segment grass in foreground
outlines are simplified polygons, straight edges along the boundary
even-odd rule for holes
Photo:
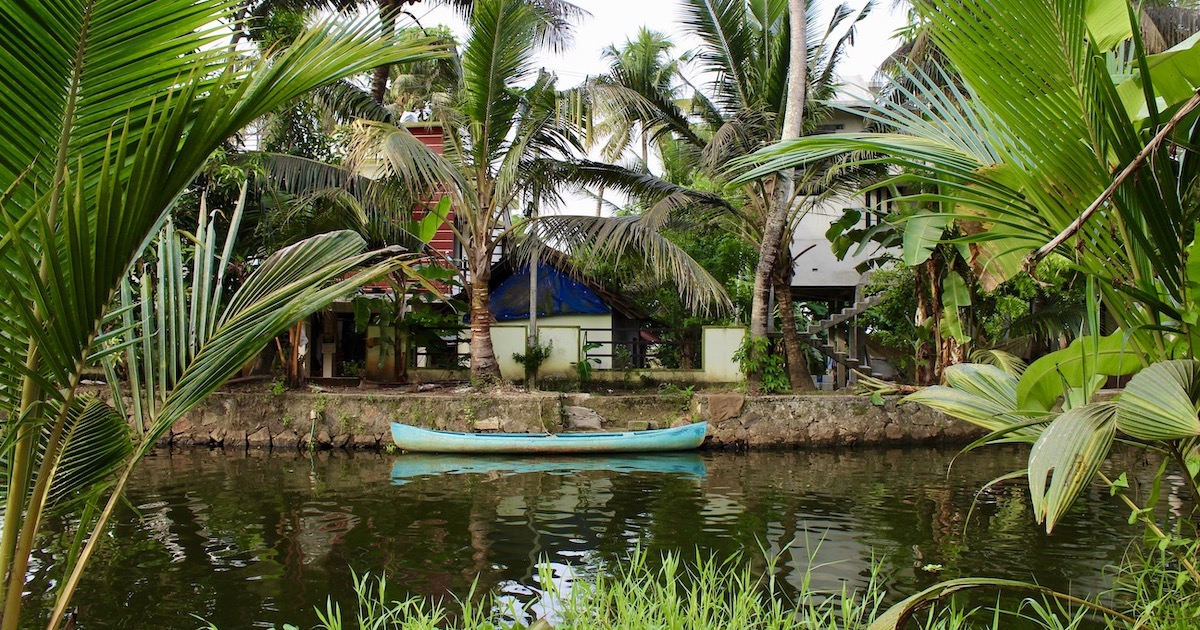
[[[772,562],[760,571],[740,557],[723,561],[701,558],[690,564],[682,562],[679,554],[664,554],[658,566],[651,566],[645,553],[638,551],[613,571],[566,578],[554,575],[548,564],[541,567],[538,581],[543,588],[540,598],[523,606],[506,597],[486,596],[477,599],[472,592],[451,607],[416,597],[400,600],[389,597],[386,577],[355,576],[356,601],[352,611],[331,600],[318,612],[317,630],[371,629],[376,630],[692,630],[700,629],[759,630],[877,630],[871,625],[885,613],[885,592],[875,571],[865,588],[822,593],[811,588],[812,567],[803,575],[797,595],[786,595],[776,580]],[[918,611],[905,627],[919,630],[1024,629],[1070,630],[1083,627],[1184,629],[1197,627],[1200,611],[1192,585],[1180,584],[1178,573],[1152,554],[1122,568],[1112,597],[1124,603],[1123,609],[1141,612],[1133,625],[1113,619],[1088,618],[1084,611],[1049,598],[997,601],[989,606],[966,607],[953,601],[944,606]],[[288,623],[282,630],[299,630]]]
[[[450,630],[496,630],[689,629],[714,628],[774,630],[792,628],[864,628],[881,609],[884,594],[874,578],[861,593],[847,588],[837,593],[818,593],[806,587],[794,601],[784,597],[774,578],[774,566],[768,566],[763,577],[740,557],[723,561],[702,558],[687,566],[677,554],[664,554],[658,567],[650,566],[646,553],[636,552],[614,572],[565,580],[555,576],[546,564],[540,569],[538,582],[543,586],[542,598],[520,610],[491,596],[474,603],[470,594],[455,607],[462,612],[450,613],[444,606],[416,598],[389,601],[387,579],[356,575],[357,610],[349,616],[332,600],[318,613],[320,630],[367,628],[406,630],[442,628]]]

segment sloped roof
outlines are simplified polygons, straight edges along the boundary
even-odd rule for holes
[[[652,319],[628,297],[601,285],[583,274],[570,261],[567,255],[556,250],[543,249],[540,255],[540,263],[551,268],[564,278],[595,295],[615,313],[634,320]],[[520,274],[527,278],[528,263],[516,265],[511,258],[506,257],[493,266],[489,283],[489,291],[494,292],[506,281],[515,275]],[[523,316],[528,316],[528,301],[526,297]],[[539,277],[539,294],[543,284]],[[539,316],[543,308],[539,304]],[[563,288],[570,285],[563,283]]]

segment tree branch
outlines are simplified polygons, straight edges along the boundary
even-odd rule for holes
[[[1196,92],[1142,150],[1134,160],[1124,168],[1121,172],[1105,190],[1081,215],[1049,242],[1027,256],[1024,265],[1027,270],[1031,271],[1037,263],[1081,229],[1083,225],[1147,159],[1152,152],[1158,148],[1180,122],[1200,104],[1200,89]]]

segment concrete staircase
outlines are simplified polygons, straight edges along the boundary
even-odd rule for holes
[[[805,328],[800,334],[800,339],[847,369],[863,371],[864,366],[858,358],[838,349],[819,334],[849,321],[869,309],[883,302],[886,297],[882,294],[876,294],[863,298],[852,305],[825,319],[814,323]],[[866,373],[879,379],[885,375],[872,371],[868,363]]]

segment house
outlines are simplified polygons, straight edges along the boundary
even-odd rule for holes
[[[516,266],[506,258],[494,267],[489,285],[491,298],[489,308],[495,321],[492,327],[493,344],[503,377],[514,381],[525,378],[525,368],[512,355],[525,354],[534,329],[538,345],[548,348],[549,354],[538,370],[539,377],[579,378],[579,364],[586,363],[587,377],[596,380],[621,380],[652,373],[655,378],[694,382],[733,382],[741,380],[740,368],[732,359],[744,336],[744,328],[716,326],[693,330],[673,329],[668,323],[656,321],[619,292],[604,287],[580,274],[563,253],[544,251],[535,267],[527,262]],[[536,303],[536,317],[530,318],[531,305]]]
[[[828,317],[809,326],[800,336],[829,359],[831,371],[829,380],[822,379],[821,386],[836,388],[853,381],[852,370],[861,370],[884,377],[894,376],[894,371],[880,358],[869,355],[865,333],[855,323],[856,316],[878,303],[880,298],[863,293],[866,275],[857,269],[861,264],[880,253],[867,248],[860,252],[851,251],[842,261],[836,257],[826,234],[833,223],[841,219],[848,207],[886,212],[891,202],[886,191],[872,191],[856,198],[838,197],[825,200],[807,212],[799,221],[793,235],[791,250],[794,262],[791,290],[793,300],[822,303],[827,307]],[[867,120],[857,112],[862,101],[874,99],[874,92],[862,78],[849,78],[834,103],[847,109],[834,109],[829,119],[818,128],[818,133],[850,133],[864,131]],[[863,212],[861,227],[869,228],[879,219],[871,212]]]

